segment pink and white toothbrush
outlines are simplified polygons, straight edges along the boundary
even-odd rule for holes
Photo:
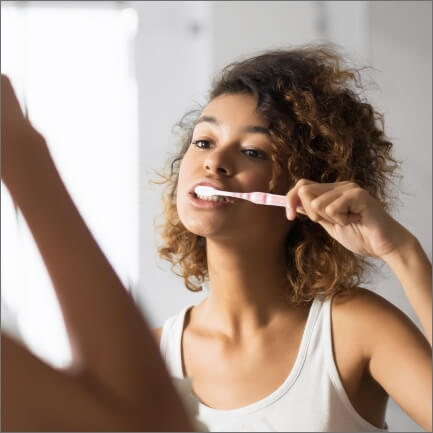
[[[209,197],[215,195],[220,196],[224,196],[237,198],[244,199],[257,204],[279,206],[286,207],[286,196],[260,192],[243,193],[237,192],[221,191],[209,186],[204,186],[203,185],[195,187],[195,193],[199,196],[204,196]],[[305,212],[304,208],[302,207],[297,207],[297,211]]]

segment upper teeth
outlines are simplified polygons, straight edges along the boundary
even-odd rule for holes
[[[210,196],[200,195],[196,194],[198,198],[202,200],[217,201],[227,201],[225,197],[221,196],[214,195]]]

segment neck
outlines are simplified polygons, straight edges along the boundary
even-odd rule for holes
[[[212,327],[221,331],[233,337],[237,335],[247,335],[267,326],[280,314],[286,312],[291,308],[285,296],[288,289],[286,274],[284,243],[279,243],[269,240],[267,244],[260,243],[255,246],[248,244],[236,245],[232,242],[217,242],[213,240],[207,239],[207,250],[208,266],[211,290],[209,295],[203,305],[203,311]]]

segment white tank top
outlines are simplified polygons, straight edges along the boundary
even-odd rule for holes
[[[292,369],[285,381],[273,392],[263,399],[243,407],[231,410],[217,410],[198,401],[198,421],[204,423],[210,431],[231,432],[279,431],[284,432],[372,432],[387,431],[387,426],[383,429],[377,428],[359,415],[352,405],[344,389],[335,364],[332,349],[331,318],[331,300],[316,296],[310,309],[301,341],[298,354]],[[181,345],[185,314],[192,307],[188,307],[164,322],[160,343],[161,352],[171,374],[177,378],[184,378],[182,364]]]

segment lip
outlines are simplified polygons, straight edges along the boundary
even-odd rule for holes
[[[225,186],[222,185],[215,182],[205,181],[201,181],[196,183],[195,183],[187,195],[190,203],[194,206],[198,208],[207,209],[218,209],[225,208],[233,203],[233,201],[217,201],[203,200],[196,197],[194,191],[196,187],[201,185],[205,186],[209,186],[219,190],[225,190]]]
[[[196,187],[199,186],[209,186],[219,190],[225,190],[226,187],[220,183],[208,181],[209,180],[203,180],[205,181],[200,181],[194,184],[192,188],[191,187],[190,192],[194,192]]]

